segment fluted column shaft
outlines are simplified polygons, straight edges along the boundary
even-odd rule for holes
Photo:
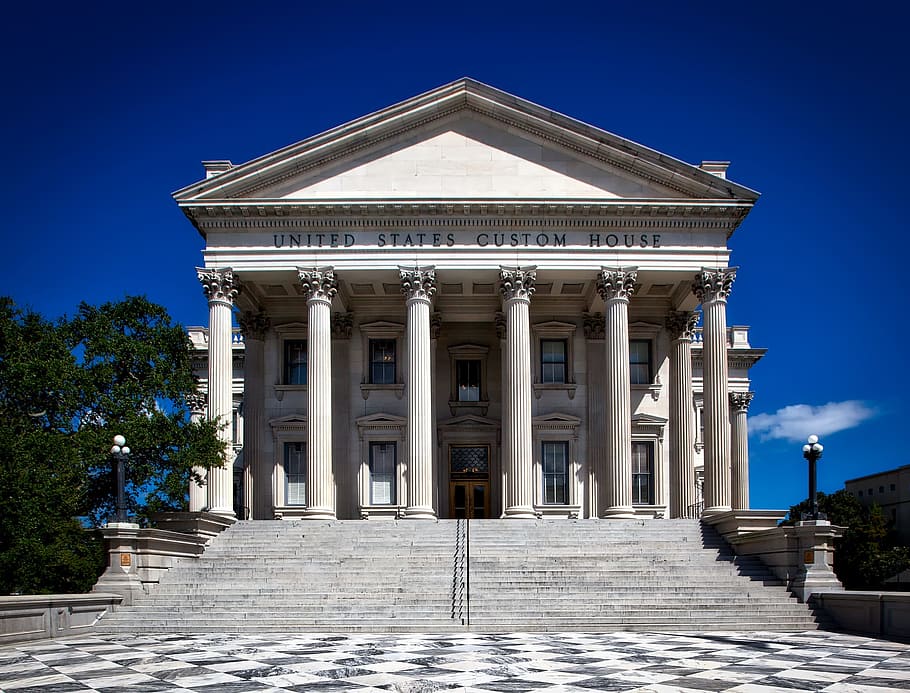
[[[331,268],[315,268],[311,270],[299,269],[298,273],[307,297],[308,332],[307,353],[307,450],[306,509],[303,516],[307,519],[335,519],[335,493],[332,463],[332,375],[331,352],[331,300],[337,290],[334,274]]]
[[[207,468],[195,464],[192,469],[193,474],[203,480],[203,485],[199,485],[192,477],[189,484],[189,512],[198,512],[207,507]],[[187,396],[187,402],[190,412],[190,423],[199,423],[206,416],[207,408],[206,396],[202,393],[194,392]]]
[[[749,459],[747,411],[755,392],[751,392],[731,392],[729,396],[732,413],[732,468],[731,472],[732,506],[734,510],[749,509]]]
[[[628,307],[637,274],[634,268],[623,268],[611,269],[603,268],[597,287],[605,301],[606,415],[606,453],[607,457],[606,506],[601,513],[604,518],[622,519],[634,516],[631,499],[632,483],[631,438],[631,409],[628,316]]]
[[[533,445],[531,411],[532,381],[530,351],[530,320],[529,316],[530,298],[534,291],[533,285],[536,275],[534,268],[505,268],[501,268],[501,288],[506,324],[506,339],[507,361],[509,369],[507,391],[504,398],[508,400],[508,416],[505,423],[506,457],[505,481],[506,491],[504,518],[534,518],[533,497]]]
[[[242,314],[239,322],[244,338],[244,386],[243,409],[244,419],[243,442],[243,457],[249,472],[250,487],[246,494],[249,500],[250,519],[270,519],[274,516],[271,495],[271,468],[262,452],[262,440],[264,392],[264,338],[269,326],[269,320],[263,312]]]
[[[695,430],[693,404],[691,351],[691,343],[697,321],[697,314],[693,312],[673,312],[668,317],[666,323],[671,339],[670,370],[670,432],[671,436],[669,455],[670,479],[670,518],[684,518],[689,516],[690,508],[696,503],[694,457],[694,442]]]
[[[408,370],[407,393],[407,446],[408,500],[404,517],[419,519],[435,519],[436,515],[433,506],[433,453],[432,384],[430,341],[430,318],[431,298],[435,290],[435,273],[433,268],[400,269],[402,292],[406,295],[407,319],[407,360]]]
[[[208,418],[219,423],[219,437],[225,445],[223,466],[209,468],[207,475],[207,504],[210,512],[234,518],[233,501],[233,489],[232,366],[232,311],[233,301],[239,293],[240,286],[231,269],[215,270],[197,268],[197,274],[209,303],[208,384]]]
[[[702,305],[703,319],[703,361],[705,443],[704,456],[704,513],[724,512],[731,510],[731,472],[730,468],[731,452],[729,416],[726,308],[726,301],[735,278],[736,268],[706,269],[696,275],[694,289],[697,296]]]

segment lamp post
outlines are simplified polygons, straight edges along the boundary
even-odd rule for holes
[[[124,436],[118,434],[113,437],[113,445],[110,450],[117,463],[117,467],[116,471],[117,479],[116,519],[118,523],[124,523],[128,522],[125,497],[125,464],[131,449],[126,446],[126,440]]]
[[[816,479],[816,462],[821,458],[824,447],[818,442],[818,436],[813,434],[808,437],[807,442],[802,448],[804,457],[809,463],[809,497],[811,505],[811,512],[803,515],[803,519],[816,521],[825,517],[819,513],[817,500]]]

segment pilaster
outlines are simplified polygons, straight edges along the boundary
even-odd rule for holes
[[[709,514],[731,510],[731,483],[730,468],[731,450],[728,399],[728,382],[726,304],[736,273],[736,268],[704,268],[694,279],[694,292],[701,304],[703,313],[704,395],[705,450],[704,455],[704,513]]]
[[[749,509],[749,460],[747,415],[749,406],[754,396],[754,392],[729,392],[730,407],[732,412],[732,467],[731,472],[732,506],[734,510]]]
[[[597,288],[605,303],[605,346],[606,368],[605,406],[606,434],[606,463],[605,504],[601,511],[604,518],[622,519],[634,517],[631,499],[632,473],[631,448],[631,408],[629,352],[628,307],[637,275],[636,268],[602,268],[598,281]]]
[[[696,499],[696,489],[694,459],[695,429],[693,406],[691,344],[698,318],[697,312],[671,312],[666,318],[666,325],[671,341],[670,366],[670,440],[669,459],[670,481],[670,518],[684,518],[692,516]]]
[[[201,512],[207,505],[207,469],[202,466],[194,465],[192,469],[193,478],[191,478],[189,485],[189,511],[194,512]],[[207,408],[207,396],[203,393],[195,391],[186,396],[186,400],[190,413],[190,423],[198,423],[205,417]],[[202,481],[202,485],[196,482],[197,477]]]
[[[271,491],[272,466],[262,452],[264,419],[263,411],[265,394],[264,381],[264,340],[270,325],[269,316],[261,312],[243,312],[238,322],[244,337],[245,348],[243,410],[244,420],[243,443],[243,457],[248,468],[252,488],[248,490],[250,515],[250,519],[271,519],[273,514]]]
[[[506,356],[508,386],[503,398],[508,401],[506,418],[504,422],[505,486],[505,505],[503,517],[521,519],[536,518],[533,506],[533,449],[531,404],[532,388],[530,353],[530,322],[529,313],[530,299],[535,290],[536,267],[501,267],[500,285],[506,322]]]
[[[332,407],[331,302],[338,289],[332,267],[298,268],[298,276],[307,300],[308,319],[307,366],[307,456],[306,509],[302,515],[303,519],[335,519],[335,489],[332,462]]]
[[[207,475],[207,504],[210,512],[228,517],[234,517],[233,500],[233,469],[232,390],[233,379],[232,344],[232,310],[235,298],[240,294],[241,286],[230,268],[218,270],[214,269],[197,268],[197,275],[209,304],[208,405],[208,419],[218,422],[220,439],[225,443],[224,460],[223,466],[209,468]]]
[[[407,318],[407,445],[408,503],[403,516],[416,519],[435,519],[436,515],[433,505],[433,447],[432,382],[430,332],[431,299],[436,290],[435,271],[433,267],[416,267],[412,268],[400,268],[401,289],[406,298]]]

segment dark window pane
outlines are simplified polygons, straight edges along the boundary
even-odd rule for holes
[[[286,479],[286,505],[306,505],[306,444],[302,442],[289,442],[284,444],[284,459]]]
[[[371,383],[376,384],[394,384],[396,381],[396,365],[395,344],[395,340],[370,340],[370,359]]]
[[[649,442],[632,442],[632,504],[643,504],[648,505],[653,504],[653,444]]]
[[[394,504],[396,500],[396,442],[370,442],[370,503],[375,504]]]
[[[284,384],[293,385],[305,385],[307,382],[307,344],[306,340],[289,340],[284,342],[285,350],[285,355]]]
[[[651,344],[650,340],[631,340],[629,345],[630,357],[630,379],[632,384],[651,384],[653,380],[651,370]]]
[[[487,446],[457,446],[450,449],[450,473],[456,474],[473,473],[485,473],[489,472],[489,450]]]
[[[545,504],[568,504],[568,442],[562,441],[549,441],[542,444],[543,490],[543,500]]]
[[[481,384],[480,381],[481,363],[477,360],[460,360],[456,362],[456,371],[457,401],[467,402],[470,401],[480,401]]]
[[[541,382],[546,383],[566,383],[567,358],[567,342],[564,340],[541,340]]]

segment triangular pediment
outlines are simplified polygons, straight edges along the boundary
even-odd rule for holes
[[[469,79],[462,79],[237,167],[221,162],[210,170],[213,176],[174,193],[179,204],[186,206],[207,202],[252,200],[294,204],[389,200],[428,201],[463,200],[613,200],[736,199],[754,201],[758,194],[728,180],[635,143]]]
[[[384,413],[376,413],[357,418],[355,421],[356,425],[361,428],[380,427],[405,427],[408,421],[405,417]]]
[[[500,422],[487,418],[470,414],[449,419],[439,423],[439,428],[473,427],[490,429],[498,427]]]

